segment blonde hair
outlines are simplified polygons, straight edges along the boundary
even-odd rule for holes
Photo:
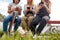
[[[48,0],[42,0],[42,2],[47,3],[48,3],[48,6],[52,4],[51,3],[50,0],[46,1]]]
[[[34,4],[33,0],[32,0],[31,4],[34,5]],[[27,4],[29,4],[28,1]]]
[[[43,1],[49,4],[48,5],[47,7],[51,10],[51,4],[50,0],[47,1],[49,2],[46,2],[46,0]]]

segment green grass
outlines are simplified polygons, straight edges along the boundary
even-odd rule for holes
[[[0,29],[0,37],[4,34]]]
[[[15,36],[13,36],[5,35],[4,37],[0,37],[0,40],[35,40],[32,35],[31,33],[28,33],[24,35],[21,35],[18,31],[17,33],[16,31]],[[50,34],[41,34],[39,35],[43,37],[37,38],[35,39],[38,40],[60,40],[60,34],[56,33],[57,34],[48,33]],[[3,33],[1,30],[0,32],[0,36],[2,32]]]

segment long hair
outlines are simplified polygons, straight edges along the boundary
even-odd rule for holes
[[[50,2],[50,0],[42,0],[40,1],[46,2]]]
[[[13,0],[13,3],[15,3],[15,0]],[[20,3],[20,0],[19,1]]]
[[[47,3],[51,3],[50,0],[43,0]]]
[[[48,3],[47,7],[48,5],[48,8],[50,4],[51,6],[51,4],[50,0],[40,0],[43,2]]]
[[[34,4],[33,0],[32,1],[32,5],[34,5]],[[27,4],[29,4],[28,1]]]
[[[50,10],[51,8],[51,1],[49,0],[43,0],[47,3],[49,4],[47,6]]]

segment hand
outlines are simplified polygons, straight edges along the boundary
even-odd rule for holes
[[[44,3],[44,7],[48,7],[45,5]]]
[[[30,11],[30,9],[27,9],[26,12]]]
[[[13,7],[12,11],[18,11],[18,7],[14,8]]]
[[[37,6],[37,10],[39,10],[43,7],[40,5],[39,5]]]
[[[32,11],[32,7],[28,7],[27,10],[28,11]]]
[[[18,11],[19,8],[17,7],[16,6],[15,11]]]

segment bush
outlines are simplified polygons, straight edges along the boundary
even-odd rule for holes
[[[4,35],[3,31],[0,30],[0,37],[2,37],[3,33]]]
[[[16,32],[14,36],[10,36],[6,35],[4,36],[6,37],[0,38],[0,40],[4,39],[5,40],[34,40],[34,39],[31,33],[27,33],[27,34],[22,36],[19,32]],[[48,33],[50,34],[43,34],[39,35],[43,37],[37,38],[35,39],[38,40],[60,40],[60,34],[56,33],[57,34]]]

